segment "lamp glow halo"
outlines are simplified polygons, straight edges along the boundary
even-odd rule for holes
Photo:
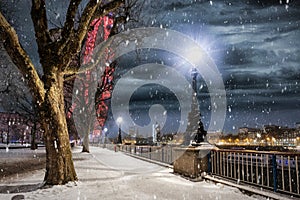
[[[111,60],[110,63],[114,61],[121,56],[138,49],[156,49],[166,51],[178,56],[187,61],[191,66],[195,67],[206,83],[209,92],[211,103],[211,115],[208,132],[221,131],[224,125],[226,114],[226,93],[222,77],[217,67],[213,61],[200,45],[188,36],[173,30],[152,27],[150,28],[139,28],[130,30],[111,37],[107,40],[96,46],[93,53],[92,60],[97,67],[93,68],[91,73],[97,74],[99,81],[107,62],[102,53],[108,48],[114,55],[114,60]],[[122,85],[122,79],[130,77],[126,72],[125,74],[116,84],[112,96],[112,113],[115,119],[122,116],[123,120],[122,128],[126,133],[126,124],[129,126],[134,124],[133,120],[130,117],[128,107],[129,105],[122,105],[118,101],[122,96],[120,91],[124,89]],[[182,82],[182,90],[187,90],[187,84],[183,77],[179,79],[180,75],[173,70],[175,69],[161,65],[151,63],[144,65],[138,66],[130,70],[141,70],[146,67],[149,68],[158,67],[171,73],[171,78],[176,77]],[[182,113],[190,112],[185,108],[190,108],[191,102],[191,98],[183,97],[176,95],[180,103]],[[148,83],[154,83],[161,84],[173,91],[172,86],[164,84],[163,79],[155,77],[152,81],[148,80]],[[129,104],[129,98],[133,91],[127,91],[129,95],[123,96]],[[97,87],[94,87],[88,94],[95,95]],[[84,70],[89,65],[82,65],[80,70]],[[150,123],[153,123],[152,118]],[[182,129],[181,124],[179,129]]]

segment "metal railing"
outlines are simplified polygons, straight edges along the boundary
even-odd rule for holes
[[[293,195],[300,196],[299,188],[300,186],[300,168],[299,170],[300,162],[300,153],[280,152],[264,152],[241,150],[228,150],[220,149],[218,150],[212,150],[210,155],[211,165],[211,174],[235,180],[238,182],[242,182],[262,187],[271,189],[276,192],[284,192]]]
[[[149,159],[164,163],[171,164],[178,158],[179,154],[175,151],[173,146],[146,146],[128,145],[119,145],[121,146],[117,146],[118,150],[125,152],[143,157]]]
[[[300,197],[300,153],[280,152],[267,152],[247,150],[214,149],[207,155],[209,158],[209,169],[208,174],[215,176],[223,177],[237,182],[238,183],[244,183],[272,190],[275,192],[285,193]],[[179,148],[175,146],[148,146],[107,144],[104,147],[114,151],[120,151],[124,152],[145,158],[169,164],[172,164],[182,154],[174,149]]]

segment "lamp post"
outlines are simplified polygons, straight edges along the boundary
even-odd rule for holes
[[[122,144],[121,129],[121,123],[123,122],[123,118],[122,117],[118,117],[117,119],[118,127],[118,138],[117,142],[118,144]]]
[[[106,136],[108,129],[105,127],[103,130],[103,135],[104,133],[103,137],[104,135],[103,139],[103,143],[105,147],[106,141]]]
[[[28,130],[28,126],[27,125],[23,133],[21,140],[21,144],[23,145],[25,141],[26,144],[26,138]]]
[[[8,125],[8,129],[6,141],[8,147],[9,143],[10,131],[10,128],[11,122],[9,118]]]
[[[10,141],[9,137],[10,139],[10,126],[13,125],[14,125],[15,121],[14,123],[14,119],[9,118],[8,121],[8,125],[7,140],[6,139],[7,146],[8,146],[10,142],[9,139]]]

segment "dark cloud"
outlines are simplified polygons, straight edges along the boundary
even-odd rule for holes
[[[253,51],[246,49],[230,47],[229,46],[224,57],[224,64],[229,65],[242,65],[246,64],[251,63],[251,60],[249,58],[253,56],[251,55],[253,52]]]
[[[218,63],[218,67],[222,74],[227,94],[227,102],[229,109],[225,126],[225,130],[236,130],[237,127],[247,124],[253,126],[273,123],[286,124],[293,126],[300,116],[299,112],[300,104],[299,96],[300,90],[298,85],[300,82],[300,53],[299,51],[300,43],[298,39],[300,36],[300,17],[299,1],[280,2],[276,0],[272,1],[251,0],[245,1],[193,1],[192,3],[176,4],[177,1],[171,1],[161,12],[168,12],[165,18],[170,21],[170,27],[188,34],[195,34],[199,31],[202,41],[208,34],[211,41],[217,41],[220,45],[215,45],[211,51],[218,52],[213,59]],[[199,99],[203,107],[202,111],[206,114],[205,123],[209,123],[209,110],[205,106],[210,107],[209,94],[205,87],[200,92]]]

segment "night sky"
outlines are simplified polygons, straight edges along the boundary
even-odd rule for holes
[[[272,124],[283,126],[295,127],[295,123],[300,121],[300,102],[299,93],[300,75],[299,71],[300,67],[300,3],[295,1],[245,1],[226,1],[222,0],[214,1],[197,0],[191,1],[183,1],[169,0],[171,1],[159,2],[147,1],[141,18],[145,24],[150,24],[151,26],[167,28],[184,33],[199,43],[211,57],[216,64],[222,76],[226,90],[227,112],[224,128],[224,132],[237,132],[238,128],[244,126],[261,128],[265,125]],[[200,78],[198,82],[198,98],[203,121],[207,129],[210,122],[211,104],[205,82]],[[171,56],[164,52],[160,54],[164,63],[171,65],[173,61],[166,59]],[[138,124],[144,125],[149,121],[149,117],[143,123],[140,119],[136,120]],[[148,105],[139,107],[146,112]],[[188,80],[189,72],[184,72]],[[135,108],[139,109],[135,103],[131,102]],[[150,98],[142,95],[145,101]],[[170,101],[175,106],[177,101]],[[149,91],[154,88],[150,86]]]
[[[296,122],[300,121],[300,39],[300,2],[293,0],[246,0],[236,1],[214,0],[210,1],[204,0],[181,1],[177,0],[159,1],[153,1],[147,0],[140,18],[138,27],[149,26],[166,28],[178,31],[185,34],[198,42],[206,51],[215,63],[222,76],[226,90],[227,112],[224,128],[224,132],[237,132],[238,128],[244,126],[261,128],[264,124],[274,124],[284,126],[294,127]],[[162,86],[155,86],[147,84],[136,91],[130,101],[131,116],[140,127],[146,125],[149,120],[147,116],[149,105],[160,104],[168,111],[168,118],[178,122],[178,112],[173,112],[179,107],[175,96]],[[127,57],[120,58],[120,65],[116,75],[117,81],[124,74],[133,67],[151,61],[172,65],[181,62],[180,58],[167,52],[161,52],[153,50],[149,55],[142,51],[141,58],[132,60],[133,55]],[[210,118],[211,104],[206,84],[200,77],[198,81],[199,100],[202,119],[206,128],[210,125]],[[37,61],[31,26],[27,26],[19,30],[22,34],[21,41],[34,60]],[[28,21],[29,8],[19,12],[25,15],[18,21]],[[158,88],[166,97],[160,93],[149,98],[150,91]],[[179,127],[173,123],[171,127],[165,127],[165,132],[173,131],[172,127]],[[189,82],[190,70],[182,72]],[[54,16],[55,19],[60,20],[63,14]],[[189,65],[182,62],[182,66]],[[128,79],[128,83],[133,81]],[[162,103],[158,102],[163,99]]]

